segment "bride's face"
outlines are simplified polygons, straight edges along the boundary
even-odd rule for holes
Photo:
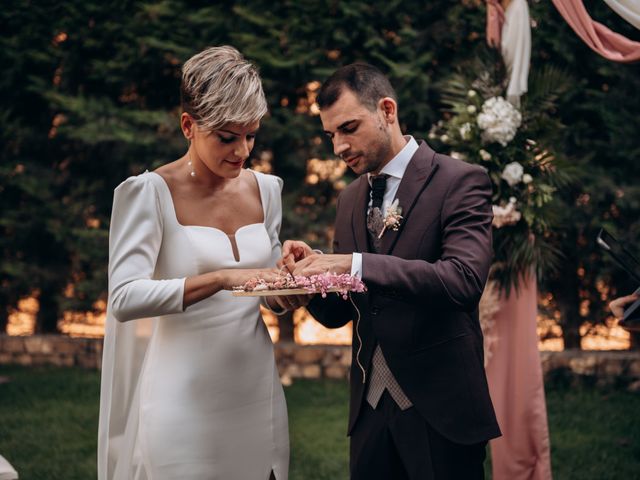
[[[215,175],[224,178],[234,178],[239,175],[254,146],[255,137],[260,125],[260,121],[247,125],[227,124],[219,129],[206,131],[195,128],[193,132],[191,151],[196,174],[199,168],[205,168]]]

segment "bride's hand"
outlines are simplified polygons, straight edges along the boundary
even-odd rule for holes
[[[314,294],[304,294],[300,295],[289,295],[275,296],[270,299],[273,303],[275,303],[281,308],[288,311],[292,311],[300,307],[305,307],[311,300],[314,296]],[[273,307],[272,303],[269,304]]]
[[[273,282],[277,280],[279,276],[279,270],[274,268],[266,268],[262,269],[227,269],[218,271],[221,279],[221,287],[226,290],[231,290],[235,287],[242,286],[248,281],[252,279],[260,278],[268,282]]]
[[[241,287],[248,281],[252,279],[261,278],[268,282],[274,282],[279,276],[279,270],[274,268],[267,268],[263,269],[223,269],[209,272],[192,277],[188,277],[185,281],[183,299],[183,309],[213,295],[222,290],[231,290],[235,287]]]

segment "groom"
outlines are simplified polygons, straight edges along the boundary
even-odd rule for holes
[[[323,85],[317,98],[324,132],[332,141],[335,153],[360,177],[348,186],[338,198],[333,255],[316,255],[304,242],[286,241],[283,247],[283,260],[296,276],[323,272],[348,273],[361,277],[369,289],[366,294],[353,294],[354,305],[335,296],[313,298],[307,308],[321,324],[334,329],[354,320],[349,427],[351,479],[358,480],[441,479],[482,480],[486,441],[500,435],[489,394],[483,366],[483,340],[478,317],[478,303],[485,285],[491,260],[491,183],[482,168],[436,153],[426,143],[401,134],[395,93],[387,78],[375,67],[365,64],[353,64],[340,68]],[[395,228],[382,226],[397,216],[385,209],[396,199],[401,218]]]

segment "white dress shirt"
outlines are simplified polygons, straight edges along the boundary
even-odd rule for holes
[[[408,141],[402,150],[385,165],[379,174],[385,174],[390,176],[387,179],[386,188],[383,199],[382,212],[384,213],[387,207],[392,203],[396,196],[400,184],[410,160],[418,149],[418,144],[413,137],[408,135],[403,137]],[[362,278],[362,253],[353,252],[352,256],[351,275]],[[367,177],[370,186],[372,174],[368,172]],[[371,192],[368,207],[370,209],[372,205]]]

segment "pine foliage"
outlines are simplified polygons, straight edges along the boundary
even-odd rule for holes
[[[271,171],[285,179],[283,238],[302,238],[323,249],[330,246],[336,194],[353,178],[348,172],[307,184],[309,159],[334,159],[313,108],[317,85],[340,65],[356,61],[373,62],[385,71],[398,91],[402,129],[424,139],[444,108],[452,108],[447,96],[464,94],[462,79],[474,78],[473,59],[490,57],[484,46],[485,11],[477,0],[445,1],[272,1],[190,2],[167,0],[103,2],[6,0],[0,10],[0,59],[2,63],[0,125],[0,325],[20,298],[38,294],[48,310],[41,315],[42,329],[54,330],[63,310],[89,310],[106,292],[107,239],[113,188],[125,178],[177,158],[186,146],[178,128],[180,64],[208,45],[233,44],[260,67],[270,108],[257,140],[252,159],[254,167]],[[556,193],[553,202],[531,207],[545,210],[536,239],[547,241],[548,249],[513,251],[517,264],[535,264],[547,273],[561,252],[562,272],[573,275],[581,267],[587,274],[576,279],[574,291],[598,306],[597,279],[617,280],[614,267],[601,260],[591,238],[603,222],[621,237],[638,239],[640,193],[636,184],[640,174],[636,118],[640,107],[638,66],[613,64],[597,57],[570,30],[549,2],[529,3],[535,21],[532,78],[523,111],[545,112],[544,116],[524,120],[547,140],[556,162],[566,161],[576,169],[570,187],[557,175],[546,182]],[[634,32],[605,6],[598,6],[598,18],[633,39]],[[503,239],[495,248],[512,248],[509,243],[524,244],[515,236]],[[450,92],[441,89],[442,79],[451,79]],[[481,80],[487,83],[501,77],[492,74]],[[553,220],[548,205],[556,205]]]

